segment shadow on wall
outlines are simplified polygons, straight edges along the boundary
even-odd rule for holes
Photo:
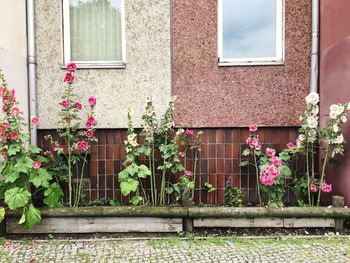
[[[329,105],[340,102],[343,103],[350,101],[350,36],[348,36],[335,43],[323,51],[321,58],[321,76],[320,80],[321,84],[321,127],[325,127],[328,119],[329,109]],[[347,205],[350,205],[350,191],[348,190],[350,187],[350,179],[349,175],[350,171],[350,123],[348,122],[344,125],[343,132],[346,141],[348,142],[345,146],[345,155],[338,158],[340,162],[329,167],[327,171],[328,179],[334,186],[334,194],[344,195]]]

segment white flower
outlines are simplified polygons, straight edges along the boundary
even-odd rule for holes
[[[344,107],[342,106],[336,105],[338,104],[334,104],[330,106],[330,118],[334,119],[338,116],[344,111]]]
[[[314,92],[311,92],[306,98],[306,103],[309,104],[317,105],[317,104],[319,101],[319,97],[318,93]]]
[[[346,116],[342,116],[341,119],[342,122],[345,123],[347,122],[347,117]]]
[[[303,120],[303,116],[299,116],[299,120],[302,121]]]
[[[350,110],[350,101],[347,105],[347,110]]]
[[[336,119],[338,115],[337,114],[336,112],[331,112],[329,116],[331,119]]]
[[[339,127],[335,124],[334,123],[333,127],[332,127],[334,132],[337,133],[339,131]]]
[[[308,132],[308,136],[311,137],[315,137],[317,133],[316,134],[316,130],[312,129]]]
[[[341,133],[333,142],[333,143],[338,144],[339,144],[343,143],[344,139],[343,135]]]
[[[305,136],[302,134],[301,133],[298,137],[298,140],[301,142],[305,140]]]
[[[319,107],[316,105],[315,105],[312,110],[312,114],[317,115],[319,112]]]
[[[317,117],[311,116],[310,115],[307,119],[307,123],[309,128],[313,128],[312,129],[317,127],[318,125]]]
[[[146,96],[145,101],[147,103],[148,103],[152,102],[152,98],[150,96]]]

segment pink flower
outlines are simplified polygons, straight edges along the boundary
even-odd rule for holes
[[[67,70],[71,72],[75,72],[77,68],[77,67],[75,63],[68,63],[67,66]]]
[[[331,192],[332,190],[332,186],[331,184],[323,183],[321,186],[321,191],[327,193]]]
[[[80,102],[76,102],[75,104],[75,108],[79,110],[83,109],[82,108],[82,104]]]
[[[65,101],[64,99],[61,103],[62,106],[67,109],[68,107],[69,109],[70,103],[70,102],[67,98]]]
[[[86,137],[89,138],[93,138],[94,137],[94,133],[91,131],[87,130],[85,133]]]
[[[79,149],[84,151],[88,149],[88,143],[85,141],[79,141],[77,144],[77,145]]]
[[[8,120],[4,120],[2,124],[3,128],[6,129],[10,128],[10,125]]]
[[[95,107],[96,105],[96,98],[94,96],[90,96],[88,99],[88,103],[91,107]]]
[[[37,117],[32,117],[32,121],[31,119],[32,124],[38,124],[39,120]]]
[[[315,184],[311,183],[310,184],[310,191],[314,193],[317,192],[317,186]]]
[[[182,158],[184,158],[186,155],[186,153],[184,152],[179,152],[179,156]]]
[[[86,124],[86,128],[89,129],[93,128],[93,124],[88,122]]]
[[[270,148],[266,148],[265,153],[268,157],[271,157],[275,156],[276,153],[274,149]]]
[[[255,150],[259,150],[260,151],[262,147],[259,143],[258,145],[255,146]]]
[[[259,180],[261,184],[265,185],[266,186],[271,186],[276,182],[275,177],[271,176],[272,175],[267,174],[264,172],[260,172]]]
[[[252,137],[248,137],[247,139],[246,137],[246,144],[250,144],[253,138]]]
[[[194,131],[192,130],[186,129],[185,134],[188,136],[192,136],[194,133]]]
[[[95,121],[95,118],[93,116],[89,116],[87,120],[87,123],[91,123],[89,124],[94,125]]]
[[[21,113],[17,107],[13,107],[15,108],[12,108],[11,113],[15,116],[17,116]]]
[[[256,132],[258,130],[258,126],[256,125],[250,125],[249,128],[250,132]]]
[[[11,137],[11,138],[13,141],[17,141],[18,139],[18,133],[16,132],[12,132]]]
[[[290,141],[287,145],[288,148],[290,149],[295,147],[296,146],[292,143]]]
[[[74,77],[74,75],[70,72],[69,72],[65,74],[64,81],[65,83],[69,83],[69,84],[73,83]]]
[[[282,160],[275,156],[273,156],[272,159],[273,164],[277,166],[280,166],[282,164]]]
[[[185,172],[186,177],[187,176],[192,176],[192,172],[187,170]]]
[[[4,88],[0,86],[0,96],[1,98],[4,94]]]
[[[41,162],[37,161],[34,161],[32,164],[32,168],[35,169],[39,169],[41,166]]]

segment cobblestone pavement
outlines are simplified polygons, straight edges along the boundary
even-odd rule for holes
[[[1,240],[0,247],[0,262],[183,262],[301,262],[350,262],[350,237],[340,238],[333,237],[305,238],[276,238],[270,239],[266,238],[260,239],[256,238],[248,239],[237,237],[228,238],[210,237],[204,240],[193,238],[185,240],[175,238],[155,240],[109,240],[103,239],[81,240],[48,240],[44,241],[36,240]]]

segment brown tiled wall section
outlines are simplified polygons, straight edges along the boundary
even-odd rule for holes
[[[195,193],[195,203],[224,204],[225,200],[225,183],[231,176],[234,185],[239,186],[245,191],[245,203],[255,203],[257,198],[255,172],[251,169],[247,168],[241,169],[239,165],[241,158],[241,152],[246,147],[245,140],[249,133],[248,128],[227,128],[223,129],[200,129],[204,132],[202,136],[202,149],[197,166],[197,177]],[[117,129],[109,130],[101,130],[97,130],[98,144],[91,145],[90,152],[90,179],[86,179],[85,188],[89,199],[94,200],[97,198],[116,198],[127,203],[128,199],[121,197],[117,175],[122,170],[122,163],[125,157],[124,141],[126,137],[126,130]],[[293,127],[287,128],[259,128],[260,141],[266,146],[280,150],[285,147],[288,142],[294,142],[297,136],[297,128]],[[39,130],[39,144],[46,150],[48,146],[43,138],[46,134],[56,134],[51,130]],[[206,182],[211,183],[216,189],[216,191],[209,193],[204,186]],[[187,160],[187,169],[191,164],[192,156],[188,156]]]

